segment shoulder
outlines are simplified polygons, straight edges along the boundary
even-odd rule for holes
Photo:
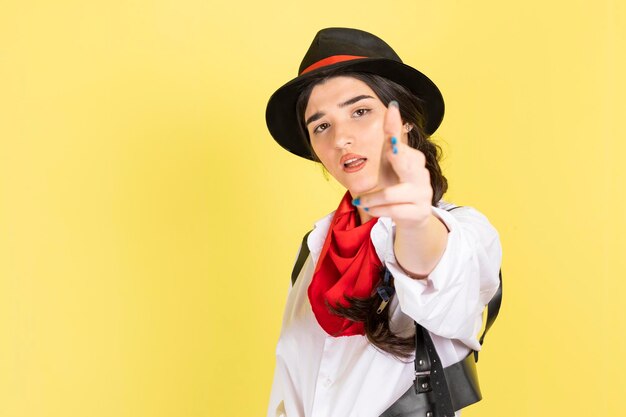
[[[487,217],[487,216],[477,209],[470,206],[462,206],[442,201],[435,207],[433,207],[433,212],[446,226],[450,233],[449,237],[453,238],[458,237],[470,237],[475,241],[477,239],[487,245],[491,245],[499,241],[499,234],[497,230]]]
[[[488,222],[487,218],[484,214],[474,207],[468,206],[463,206],[445,201],[444,200],[440,200],[435,207],[433,207],[435,214],[439,215],[445,211],[444,217],[453,217],[457,219],[478,219]]]
[[[471,215],[472,214],[481,216],[485,217],[479,210],[471,206],[464,205],[460,205],[442,200],[440,200],[435,207],[437,209],[443,210],[454,213],[456,215],[462,213],[466,215]]]
[[[442,200],[441,200],[437,203],[436,207],[441,209],[443,210],[450,211],[456,208],[459,208],[464,207]]]
[[[332,212],[315,222],[312,230],[308,234],[306,241],[307,246],[315,261],[317,261],[318,256],[321,251],[332,220],[335,213],[333,210]]]

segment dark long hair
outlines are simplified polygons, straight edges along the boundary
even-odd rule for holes
[[[425,154],[426,166],[430,174],[431,185],[433,190],[432,204],[436,205],[447,190],[447,181],[442,172],[439,163],[441,156],[441,148],[430,140],[424,129],[426,122],[421,99],[404,87],[386,78],[370,73],[352,72],[341,69],[323,73],[312,79],[305,87],[299,97],[296,106],[296,111],[300,126],[301,133],[308,143],[312,155],[316,156],[310,144],[310,139],[304,121],[304,115],[309,98],[314,86],[324,82],[330,78],[337,76],[347,76],[355,78],[366,83],[386,106],[394,99],[398,102],[403,123],[410,123],[413,127],[408,133],[408,145]],[[377,309],[382,301],[375,290],[369,298],[358,298],[346,297],[349,307],[327,305],[333,313],[351,320],[364,323],[365,333],[369,341],[378,348],[400,358],[408,358],[413,352],[415,348],[415,341],[413,337],[401,337],[391,332],[389,324],[389,308],[385,308],[381,314],[377,314]]]

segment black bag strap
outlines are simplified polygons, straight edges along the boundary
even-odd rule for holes
[[[480,345],[482,346],[487,332],[491,327],[495,321],[499,313],[500,307],[501,307],[503,290],[502,289],[502,273],[500,269],[499,274],[499,285],[497,290],[487,305],[487,318],[486,322],[485,329],[479,340]],[[474,355],[476,363],[478,360],[478,351],[474,351]]]
[[[298,256],[292,271],[291,278],[292,286],[294,285],[305,262],[309,254],[309,248],[307,242],[308,237],[312,230],[304,235],[300,248]]]
[[[446,376],[440,359],[430,335],[427,330],[416,322],[414,322],[416,327],[415,336],[415,361],[414,359],[415,373],[414,384],[415,394],[420,394],[432,392],[432,405],[435,410],[435,416],[440,417],[454,417],[455,411],[449,386]]]

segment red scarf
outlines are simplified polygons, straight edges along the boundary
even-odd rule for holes
[[[378,218],[374,218],[364,224],[359,225],[359,214],[351,202],[351,196],[347,191],[334,215],[315,270],[308,292],[310,303],[315,316],[320,325],[329,335],[337,337],[342,336],[361,335],[365,334],[363,322],[356,322],[334,314],[329,311],[326,302],[333,306],[350,306],[344,296],[363,298],[367,298],[371,296],[373,289],[379,280],[381,263],[370,238],[370,233]]]

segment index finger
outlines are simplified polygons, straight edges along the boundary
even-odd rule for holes
[[[386,138],[395,137],[399,140],[401,135],[402,125],[402,121],[399,109],[398,103],[394,100],[389,103],[383,124],[383,128]]]

